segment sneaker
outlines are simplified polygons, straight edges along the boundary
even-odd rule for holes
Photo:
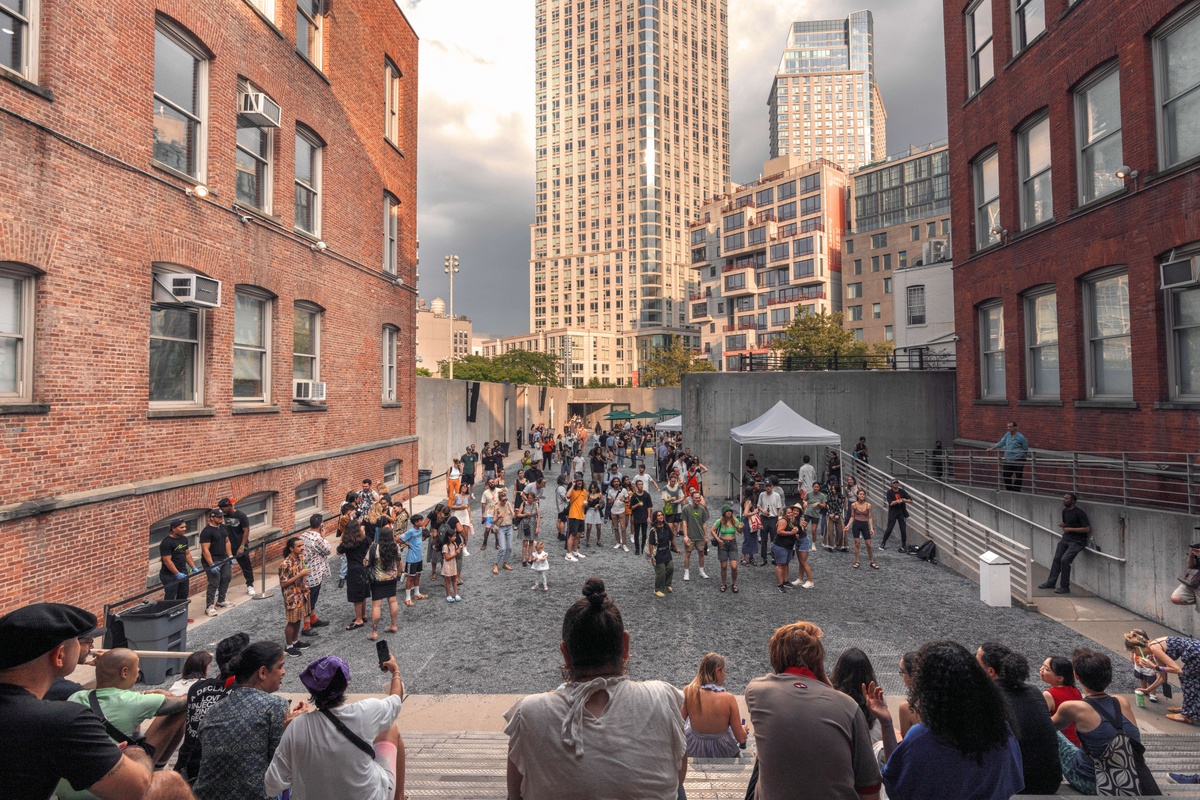
[[[310,627],[315,628],[327,627],[331,623],[327,620],[319,619],[315,622],[311,623]]]
[[[778,590],[782,593],[787,593],[786,586],[786,584],[779,584],[778,586]]]
[[[587,556],[582,553],[578,551],[575,551],[574,554],[575,555],[577,559],[585,559]]]
[[[285,653],[291,656],[299,656],[303,653],[300,649],[294,646],[289,646],[285,648]]]
[[[794,587],[798,587],[802,585],[803,581],[802,577],[790,582],[790,585]]]
[[[226,600],[223,600],[216,603],[217,608],[225,608],[232,607],[233,603]]]
[[[1059,587],[1053,590],[1055,594],[1066,594],[1070,593],[1070,589],[1066,587]]]
[[[453,603],[454,601],[454,597],[448,595],[446,598],[446,602],[449,603]]]
[[[846,547],[841,547],[837,549],[841,552],[848,552],[850,548]]]
[[[801,584],[801,588],[809,589],[814,588],[814,584],[811,580],[807,580]]]
[[[320,634],[310,628],[302,631],[301,635],[305,637],[318,637]]]
[[[339,578],[337,585],[338,589],[344,588],[345,584],[345,578]]]
[[[673,592],[673,590],[672,586],[669,585],[666,587],[666,591],[669,592]]]
[[[623,546],[619,542],[615,544],[613,548],[614,550],[619,549]]]
[[[683,580],[686,581],[690,581],[690,570],[686,569],[684,571]]]
[[[1158,703],[1158,695],[1155,693],[1147,695],[1148,700],[1153,703]]]
[[[1056,587],[1054,583],[1047,582],[1045,583],[1039,584],[1037,588],[1042,589],[1052,589]]]
[[[704,579],[708,579],[710,577],[709,576],[702,567],[699,570],[700,577]]]
[[[298,640],[293,643],[293,647],[302,649],[311,646],[311,643],[302,640]]]
[[[205,612],[208,617],[214,617],[218,615],[217,605],[211,605],[207,607]]]
[[[543,591],[548,591],[548,585],[541,586]]]
[[[461,602],[462,600],[461,596],[460,596],[456,594],[454,597],[454,601],[457,602]]]
[[[623,551],[627,553],[629,550],[628,546],[623,544],[624,545],[621,545]]]
[[[535,583],[530,588],[531,590],[535,590],[539,588],[539,585]]]
[[[1200,773],[1191,774],[1175,773],[1168,773],[1168,777],[1172,783],[1186,785],[1200,785]]]
[[[661,598],[666,596],[664,592],[655,590],[654,595]]]
[[[464,546],[463,550],[463,554],[465,558],[471,555],[468,549]]]
[[[246,592],[248,596],[254,597],[258,593],[252,585],[246,585]]]
[[[567,553],[563,559],[569,562],[575,562],[578,560],[569,553]]]

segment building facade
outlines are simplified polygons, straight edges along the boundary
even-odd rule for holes
[[[826,160],[807,162],[795,156],[782,156],[764,163],[764,178],[716,197],[702,207],[699,218],[690,226],[691,258],[696,287],[689,299],[689,320],[700,329],[700,348],[719,371],[736,371],[740,355],[768,352],[798,314],[840,311],[846,176],[841,167]]]
[[[947,261],[913,265],[895,272],[894,283],[895,312],[894,345],[897,363],[903,367],[914,368],[948,366],[955,363],[957,343],[955,331],[953,262]]]
[[[428,369],[436,375],[441,364],[472,354],[473,331],[471,319],[463,315],[451,317],[447,314],[445,302],[439,297],[430,302],[418,301],[416,311],[416,361],[418,366]]]
[[[71,15],[62,3],[23,4],[31,14],[3,27],[5,60],[0,66],[0,354],[0,408],[6,433],[0,446],[6,481],[0,503],[0,530],[8,551],[0,583],[0,613],[34,600],[68,601],[94,610],[157,582],[158,544],[171,520],[184,518],[194,539],[207,509],[228,496],[250,517],[252,540],[302,529],[313,512],[336,513],[342,495],[368,476],[397,487],[415,478],[416,448],[412,358],[414,317],[417,37],[394,4],[346,0],[332,17],[319,5],[227,0],[201,4],[170,0],[121,0],[102,15]],[[111,44],[100,59],[91,48],[99,40]]]
[[[943,142],[910,150],[850,174],[847,184],[847,229],[844,241],[843,323],[861,342],[892,341],[899,321],[894,311],[894,285],[896,272],[911,266],[943,262],[950,260],[950,172],[948,146]]]
[[[810,160],[824,158],[839,164],[849,171],[884,158],[886,153],[886,111],[875,78],[873,42],[873,18],[870,10],[852,12],[846,19],[802,21],[792,23],[767,102],[769,113],[769,152],[771,158],[791,154]]]
[[[557,329],[547,331],[481,340],[481,355],[492,358],[513,350],[548,353],[559,358],[559,374],[562,378],[562,385],[568,387],[585,387],[591,384],[615,385],[613,362],[619,338],[616,334],[599,331],[572,329]]]
[[[1017,4],[980,0],[969,5],[944,4],[955,261],[955,290],[960,437],[995,442],[1009,419],[1017,419],[1033,446],[1066,451],[1194,452],[1197,448],[1196,412],[1200,409],[1200,331],[1195,325],[1200,289],[1197,282],[1200,220],[1193,208],[1200,191],[1200,76],[1194,56],[1200,51],[1200,1],[1158,0],[1132,5],[1114,0],[1034,0]]]
[[[687,231],[702,200],[720,192],[729,178],[727,17],[725,0],[689,0],[661,4],[644,0],[578,3],[538,0],[536,14],[536,149],[535,220],[530,230],[530,331],[536,333],[567,329],[616,334],[612,379],[619,385],[635,385],[638,359],[674,335],[695,336],[686,329],[686,299],[689,278]]]

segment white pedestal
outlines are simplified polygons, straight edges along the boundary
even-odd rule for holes
[[[1009,607],[1011,603],[1011,566],[1009,561],[1002,556],[990,551],[986,551],[980,557],[979,563],[980,585],[980,598],[983,603],[995,607]]]

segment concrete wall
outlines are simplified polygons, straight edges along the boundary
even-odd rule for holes
[[[1200,539],[1195,530],[1195,518],[1184,514],[1088,502],[1079,504],[1091,521],[1092,535],[1105,553],[1127,559],[1123,564],[1085,550],[1074,562],[1071,581],[1107,600],[1191,636],[1200,635],[1200,610],[1195,606],[1174,606],[1168,599],[1178,585],[1177,576],[1184,569],[1188,545]],[[935,498],[1010,537],[1032,547],[1034,560],[1048,568],[1059,539],[1048,533],[1017,524],[1008,516],[962,493],[936,484],[905,478],[906,482]],[[971,488],[970,494],[1055,531],[1061,519],[1062,498]]]
[[[714,493],[727,494],[730,489],[730,465],[738,456],[738,447],[733,444],[731,461],[730,429],[755,419],[781,399],[800,415],[841,436],[843,449],[850,451],[860,436],[866,436],[873,463],[885,463],[889,448],[931,447],[936,440],[951,442],[954,433],[955,399],[954,372],[843,371],[839,372],[748,373],[693,373],[683,377],[682,400],[684,442],[711,471],[706,484],[714,487]],[[799,468],[803,454],[809,454],[820,473],[825,463],[825,448],[769,447],[750,446],[745,453],[754,452],[761,467]],[[740,476],[741,462],[732,466],[734,474]]]

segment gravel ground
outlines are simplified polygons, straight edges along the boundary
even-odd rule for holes
[[[1035,682],[1037,667],[1048,654],[1068,655],[1077,645],[1097,646],[1091,640],[1039,614],[1018,608],[995,609],[979,602],[977,584],[940,565],[932,565],[890,550],[876,554],[881,570],[851,569],[853,553],[812,552],[815,589],[778,592],[772,567],[743,567],[739,574],[740,593],[721,593],[717,559],[706,560],[707,580],[700,578],[693,559],[691,581],[683,581],[681,556],[677,556],[673,593],[661,599],[653,595],[653,570],[645,558],[612,549],[612,531],[605,526],[602,547],[581,548],[587,559],[578,563],[565,562],[555,531],[551,480],[543,503],[541,534],[550,553],[549,592],[531,591],[532,571],[521,567],[518,544],[513,571],[491,575],[495,550],[480,551],[482,524],[478,519],[465,564],[461,603],[446,604],[440,583],[426,579],[424,590],[431,598],[406,609],[401,588],[399,634],[386,634],[386,607],[382,626],[412,694],[531,693],[549,690],[560,682],[558,645],[563,614],[590,575],[601,577],[621,610],[631,637],[630,675],[636,679],[663,679],[681,687],[692,679],[701,656],[712,650],[728,657],[728,688],[740,694],[750,679],[769,670],[767,647],[772,632],[781,624],[804,618],[824,629],[828,670],[845,647],[858,646],[870,656],[887,694],[903,694],[897,665],[901,654],[933,639],[954,639],[973,649],[984,640],[995,639],[1029,656]],[[332,652],[345,658],[360,681],[353,688],[371,693],[383,685],[368,627],[350,632],[342,630],[353,618],[352,609],[336,586],[337,556],[316,610],[330,622],[301,657],[290,658],[283,691],[303,691],[297,676],[310,659]],[[282,602],[276,599],[241,604],[190,632],[190,648],[212,650],[219,639],[243,629],[256,639],[283,640]],[[1118,668],[1117,691],[1132,691],[1132,680]]]

